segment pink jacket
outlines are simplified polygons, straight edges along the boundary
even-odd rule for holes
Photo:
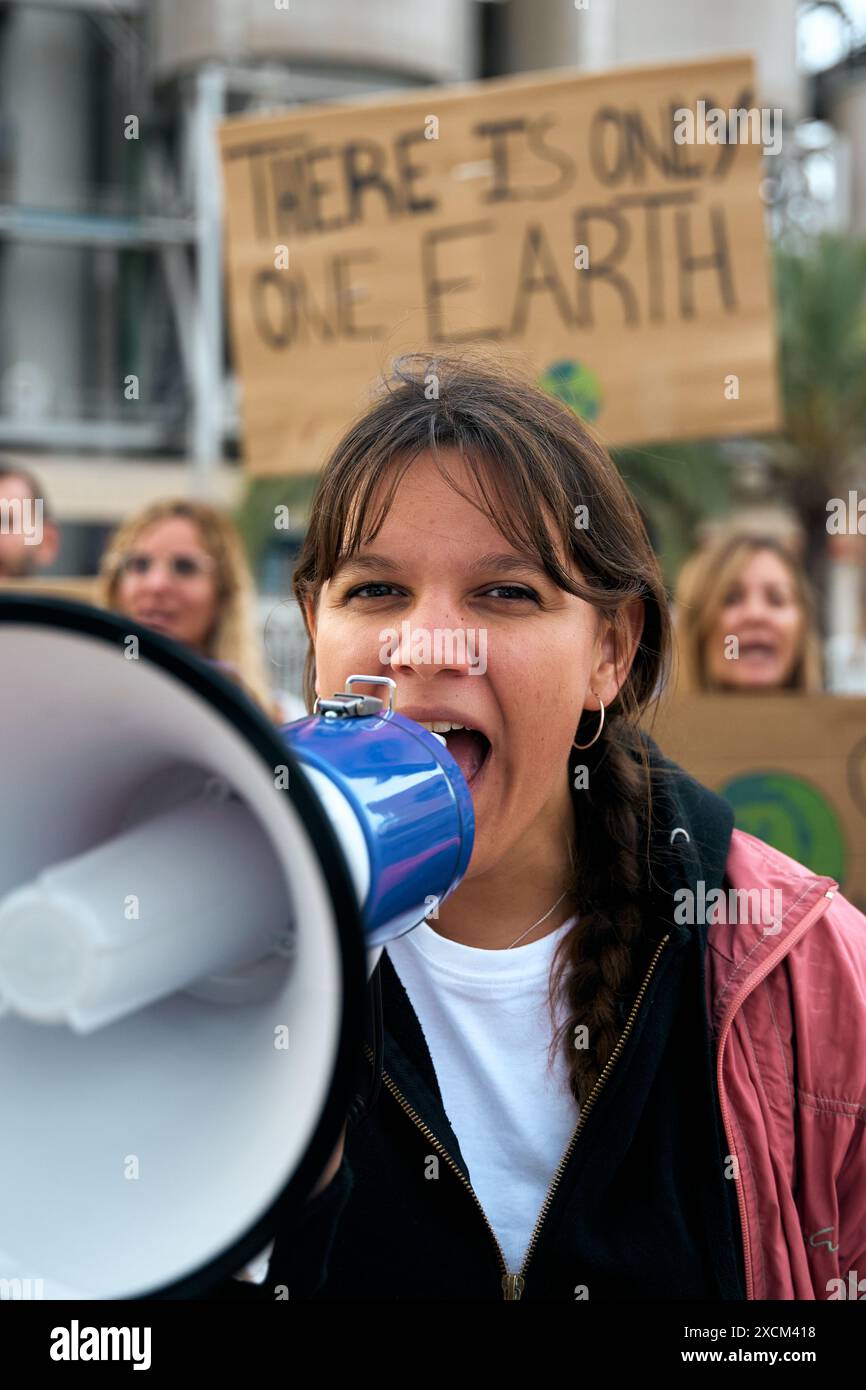
[[[780,916],[770,927],[750,924],[772,920],[743,912],[720,912],[709,928],[706,961],[707,1004],[714,1038],[720,1105],[734,1175],[739,1171],[738,1194],[748,1300],[821,1300],[866,1296],[866,917],[841,895],[833,878],[819,876],[750,834],[734,829],[726,866],[726,884],[737,890],[779,890]],[[738,924],[723,919],[740,916]]]

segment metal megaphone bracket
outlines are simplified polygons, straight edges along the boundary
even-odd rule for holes
[[[393,702],[397,683],[389,677],[374,677],[363,675],[352,675],[346,679],[345,692],[336,692],[330,699],[316,698],[313,713],[322,715],[328,719],[375,715],[383,709],[384,700],[379,697],[353,693],[351,688],[354,683],[367,683],[388,686],[388,713],[393,712]]]

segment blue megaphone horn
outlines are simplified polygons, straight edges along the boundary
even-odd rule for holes
[[[306,773],[338,834],[351,869],[363,917],[371,971],[385,943],[420,923],[462,879],[469,864],[474,838],[474,815],[471,794],[459,767],[442,738],[393,710],[396,682],[388,677],[353,675],[347,678],[345,691],[316,700],[313,716],[285,725],[280,732]],[[359,694],[352,688],[360,684],[388,686],[387,709],[380,697]]]

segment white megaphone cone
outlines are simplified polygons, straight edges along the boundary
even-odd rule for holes
[[[275,1215],[304,1200],[329,1158],[351,1099],[363,1024],[366,978],[385,942],[416,924],[459,882],[469,861],[473,832],[471,796],[453,759],[433,735],[349,687],[310,717],[276,731],[234,684],[165,639],[77,603],[0,597],[0,766],[4,790],[0,850],[0,1273],[5,1289],[37,1280],[45,1296],[105,1298],[195,1294],[237,1271],[269,1242]]]
[[[0,1009],[9,1007],[30,1020],[67,1024],[83,1033],[123,1017],[219,971],[257,961],[277,951],[283,938],[290,944],[285,916],[286,894],[281,868],[269,842],[240,799],[229,794],[227,785],[208,778],[202,793],[77,857],[41,873],[35,883],[11,892],[0,904]],[[147,864],[160,866],[159,874],[148,882],[143,917],[139,895],[127,892]]]

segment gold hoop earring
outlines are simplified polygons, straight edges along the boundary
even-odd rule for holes
[[[593,738],[587,744],[583,745],[574,742],[572,746],[576,749],[581,750],[588,748],[596,742],[601,734],[604,725],[605,713],[604,706],[600,697],[596,697],[599,698],[600,712],[600,716],[599,725],[596,733]]]

